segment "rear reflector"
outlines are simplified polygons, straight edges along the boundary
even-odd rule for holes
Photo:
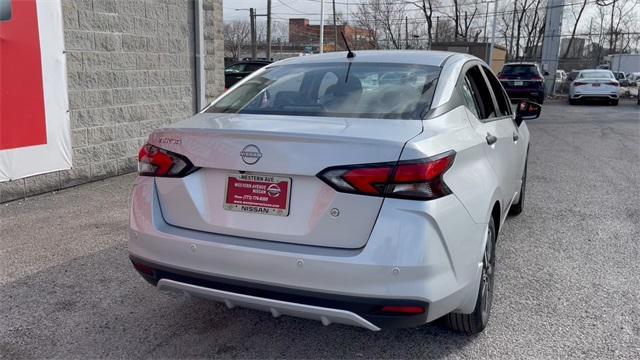
[[[394,314],[407,315],[413,315],[422,314],[426,311],[423,307],[415,306],[384,306],[381,310],[382,313]]]
[[[144,176],[169,177],[182,177],[187,175],[198,169],[185,157],[181,155],[155,146],[150,144],[145,144],[139,152],[138,161],[138,171],[139,175]]]
[[[332,167],[324,170],[318,174],[318,177],[339,192],[419,200],[432,200],[452,193],[443,181],[443,175],[452,166],[456,152],[450,151],[433,157],[423,159],[385,163],[368,164]]]
[[[154,274],[154,269],[150,267],[140,263],[131,261],[135,269],[141,273],[148,276],[152,277],[156,276]]]

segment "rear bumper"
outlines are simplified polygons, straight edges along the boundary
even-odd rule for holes
[[[392,300],[329,294],[247,282],[223,278],[176,269],[152,263],[132,256],[131,260],[134,266],[144,265],[152,274],[140,272],[144,279],[161,290],[177,292],[221,302],[230,308],[237,306],[261,310],[269,312],[275,317],[286,315],[317,320],[326,325],[337,323],[362,327],[376,332],[382,328],[409,327],[422,325],[427,322],[428,304],[421,301],[396,299]],[[382,306],[412,306],[424,308],[424,313],[416,315],[390,315],[381,313]]]
[[[524,99],[533,98],[539,98],[544,97],[544,89],[532,88],[505,88],[505,90],[510,99],[519,99],[526,98]]]
[[[482,251],[484,247],[486,224],[477,224],[454,195],[427,202],[386,199],[369,240],[362,249],[341,249],[274,242],[209,233],[175,227],[168,224],[163,219],[153,178],[139,177],[133,190],[128,248],[131,258],[144,262],[154,269],[154,277],[150,281],[161,284],[160,280],[165,279],[180,283],[179,290],[198,288],[189,292],[221,301],[226,299],[216,291],[252,296],[262,299],[256,307],[272,311],[265,303],[274,300],[308,306],[322,307],[322,311],[337,310],[351,312],[377,326],[416,326],[436,319],[452,311],[471,313],[474,307],[480,279]],[[382,320],[376,313],[376,306],[403,306],[415,303],[428,309],[424,315]],[[279,313],[290,314],[285,309],[271,306]],[[317,318],[315,308],[308,317]],[[338,302],[326,301],[338,297]],[[199,288],[214,290],[210,293]],[[301,298],[290,296],[299,293]]]
[[[587,93],[583,93],[577,94],[575,93],[570,95],[570,98],[573,99],[577,100],[582,99],[592,99],[597,100],[595,99],[608,100],[615,100],[619,99],[619,94],[605,94]]]

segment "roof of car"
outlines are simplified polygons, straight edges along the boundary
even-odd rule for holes
[[[517,65],[526,65],[537,66],[538,64],[534,62],[510,62],[512,63],[508,63],[504,64],[504,66]]]
[[[470,59],[478,59],[471,55],[451,52],[439,51],[398,50],[357,50],[353,52],[357,55],[349,60],[347,57],[347,52],[335,52],[290,58],[279,61],[273,64],[282,65],[313,63],[322,63],[329,62],[346,61],[350,60],[355,63],[360,62],[404,63],[405,64],[412,64],[438,66],[442,66],[446,59],[455,55],[457,57],[464,57]]]
[[[591,71],[609,72],[613,72],[611,70],[607,69],[583,69],[578,71],[578,72]]]

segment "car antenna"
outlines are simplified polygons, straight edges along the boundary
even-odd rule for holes
[[[341,31],[341,35],[345,44],[346,47],[348,51],[347,56],[347,58],[353,58],[355,57],[355,53],[352,52],[350,48],[349,44],[347,41],[343,31]]]

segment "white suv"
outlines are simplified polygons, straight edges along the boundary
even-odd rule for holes
[[[521,213],[524,202],[529,133],[523,119],[538,117],[540,105],[522,101],[514,114],[501,84],[484,62],[469,55],[440,52],[406,51],[362,51],[353,56],[337,53],[289,59],[271,64],[238,83],[196,116],[152,133],[139,155],[139,174],[133,192],[129,243],[130,259],[144,278],[157,287],[220,301],[229,307],[240,306],[268,310],[275,318],[283,314],[320,320],[323,324],[344,323],[378,331],[382,327],[417,326],[445,316],[452,328],[468,333],[477,333],[486,326],[491,308],[497,234],[508,213]]]

